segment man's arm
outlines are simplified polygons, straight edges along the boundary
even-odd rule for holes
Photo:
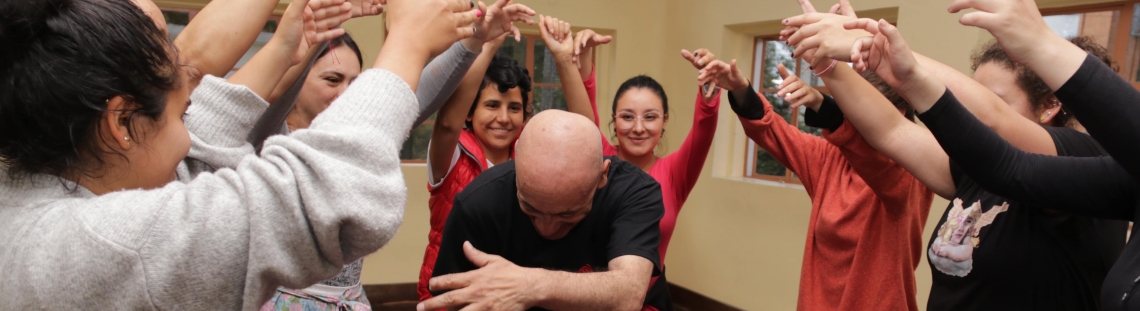
[[[532,277],[539,282],[535,286],[538,297],[536,306],[553,310],[641,310],[652,274],[653,263],[643,257],[632,255],[624,255],[609,261],[609,270],[605,272],[591,273],[577,273],[541,270]]]

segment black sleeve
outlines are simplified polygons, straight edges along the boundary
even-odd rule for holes
[[[1065,109],[1074,114],[1081,123],[1112,157],[1134,177],[1140,178],[1140,92],[1097,58],[1089,54],[1080,68],[1055,94]]]
[[[654,266],[653,276],[659,275],[662,268],[658,250],[660,243],[660,230],[659,223],[664,214],[664,207],[660,185],[648,175],[633,179],[636,183],[620,198],[617,204],[623,205],[618,209],[612,225],[612,232],[608,247],[608,260],[627,255],[633,255],[646,258],[652,262]]]
[[[818,112],[812,109],[807,109],[805,115],[805,125],[813,127],[827,129],[833,132],[837,130],[844,123],[844,115],[834,99],[835,98],[823,93],[824,99]]]
[[[919,116],[931,131],[953,162],[964,172],[985,189],[993,193],[1013,200],[1079,215],[1106,218],[1132,220],[1135,200],[1138,189],[1136,182],[1110,157],[1059,157],[1028,153],[1014,147],[976,118],[947,90],[932,108]]]
[[[462,201],[456,200],[448,216],[443,232],[435,265],[433,269],[432,277],[475,270],[477,267],[467,259],[463,249],[464,242],[469,241],[478,249],[487,252],[486,239],[480,239],[478,235],[489,233],[484,230],[479,230],[479,224],[464,210]],[[432,291],[433,296],[437,296],[447,291]]]
[[[728,98],[729,98],[730,107],[738,116],[753,120],[758,120],[763,118],[765,113],[764,106],[760,98],[758,93],[754,92],[751,84],[747,88],[740,91],[730,91]],[[742,98],[737,99],[737,96],[741,96]]]

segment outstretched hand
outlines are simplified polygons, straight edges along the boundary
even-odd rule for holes
[[[854,67],[859,71],[872,70],[889,85],[905,98],[913,106],[919,111],[924,111],[934,104],[947,88],[942,82],[929,73],[923,70],[906,42],[895,26],[882,19],[878,21],[864,18],[847,22],[844,26],[849,29],[863,29],[876,35],[872,38],[860,38],[852,47],[852,58],[856,60]],[[877,61],[877,65],[871,65],[872,60]],[[878,57],[874,56],[873,51],[878,51]]]
[[[586,52],[587,54],[592,51],[594,47],[610,43],[613,39],[612,36],[606,35],[605,36],[598,34],[593,29],[587,29],[580,31],[575,35],[574,42],[574,62],[581,68],[582,64],[579,59],[579,56]]]
[[[978,10],[963,15],[958,19],[962,25],[978,27],[988,30],[1014,61],[1024,63],[1026,56],[1033,54],[1035,49],[1040,47],[1043,39],[1047,38],[1063,40],[1048,27],[1038,9],[1034,0],[955,0],[948,7],[949,13],[956,13],[962,10],[971,8]]]
[[[832,59],[842,60],[847,56],[837,54],[847,54],[849,45],[844,45],[840,42],[836,42],[834,37],[842,35],[852,35],[853,31],[843,30],[842,23],[857,18],[853,8],[848,0],[843,0],[831,7],[828,13],[818,13],[809,0],[798,0],[803,14],[786,19],[781,22],[786,26],[780,33],[780,39],[795,48],[793,57],[801,57],[813,64],[823,63],[827,60]],[[862,36],[871,36],[863,31]],[[821,45],[826,45],[821,49]]]
[[[421,302],[417,307],[418,311],[442,309],[467,306],[463,309],[486,310],[523,310],[536,304],[536,297],[532,297],[534,284],[533,279],[535,269],[522,268],[499,256],[487,254],[473,247],[470,242],[464,242],[463,249],[466,256],[478,269],[466,272],[446,275],[432,278],[429,282],[429,289],[434,291],[447,290],[451,291]]]
[[[308,49],[312,46],[343,35],[345,31],[337,26],[350,18],[349,3],[344,0],[293,0],[284,13],[272,40],[281,40],[281,45],[292,49],[289,61],[294,65],[300,63]]]
[[[737,66],[737,61],[734,59],[727,63],[721,60],[714,60],[699,71],[698,80],[701,85],[705,84],[716,85],[731,91],[736,91],[748,88],[749,82]]]
[[[471,25],[482,16],[483,12],[474,8],[473,4],[468,0],[387,0],[387,18],[390,34],[385,46],[397,43],[409,46],[416,52],[421,52],[433,56],[443,52],[458,40],[474,36],[475,28]]]
[[[540,15],[540,19],[539,26],[542,38],[547,47],[558,62],[572,62],[574,59],[574,54],[575,48],[574,39],[570,24],[553,17]]]
[[[783,64],[778,64],[777,70],[783,81],[778,88],[776,95],[783,98],[785,102],[789,102],[793,111],[797,110],[801,106],[806,106],[813,110],[818,111],[824,99],[822,93],[810,86],[797,76],[788,72],[786,68]]]
[[[704,69],[707,65],[716,61],[715,55],[708,50],[703,48],[700,48],[693,52],[683,49],[681,51],[682,57],[691,63],[698,70]],[[720,85],[718,80],[712,80],[710,81],[701,81],[702,85],[701,94],[705,101],[706,102],[711,102],[716,95]]]

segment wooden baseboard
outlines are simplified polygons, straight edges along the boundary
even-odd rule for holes
[[[399,283],[395,284],[372,284],[363,286],[369,300],[376,311],[389,310],[395,311],[402,310],[415,310],[415,306],[418,301],[418,295],[416,291],[417,283]],[[720,302],[676,284],[670,283],[669,288],[671,298],[677,309],[719,311],[738,311],[742,309]]]

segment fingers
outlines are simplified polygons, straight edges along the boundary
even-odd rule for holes
[[[806,84],[803,83],[802,80],[798,80],[799,82],[796,89],[792,90],[784,95],[784,100],[787,102],[794,102],[799,103],[802,99],[806,97],[805,95],[812,90],[810,87],[806,87]]]
[[[779,40],[783,41],[787,41],[790,36],[791,36],[795,33],[801,28],[799,27],[786,27],[780,32],[779,39]]]
[[[450,290],[458,289],[470,286],[473,281],[478,270],[475,270],[467,272],[443,275],[443,276],[434,277],[429,280],[428,288],[433,291]]]
[[[814,7],[809,0],[797,0],[800,6],[803,13],[815,13],[816,11]]]
[[[799,29],[790,35],[786,40],[788,45],[799,45],[801,40],[804,40],[805,38],[812,37],[819,33],[819,31],[827,27],[827,25],[815,23],[814,24],[810,24],[799,27]]]
[[[477,10],[469,10],[465,12],[455,13],[456,29],[457,40],[472,37],[475,33],[475,27],[470,25],[480,19],[482,12],[476,9]]]
[[[976,8],[973,0],[954,0],[948,7],[948,11],[951,13],[957,13],[962,10],[970,8]]]
[[[345,34],[345,29],[341,28],[334,28],[326,31],[320,32],[315,33],[315,41],[309,41],[314,44],[317,42],[321,42],[330,40],[341,36]]]
[[[833,5],[829,10],[829,14],[839,14],[839,12],[841,8],[840,4],[836,3],[838,4]]]
[[[510,34],[513,34],[513,36],[516,41],[517,42],[521,42],[521,31],[516,26],[512,25],[511,28]]]
[[[465,305],[475,301],[470,301],[471,296],[468,290],[465,288],[445,293],[424,301],[417,305],[417,311],[433,310],[448,309]]]
[[[810,24],[818,22],[823,19],[825,15],[818,13],[806,13],[801,15],[790,17],[782,21],[782,25],[787,26],[801,27],[804,25]]]
[[[979,11],[975,11],[963,15],[959,19],[960,25],[977,27],[989,30],[993,29],[997,27],[997,23],[1000,18],[997,14]]]
[[[313,14],[310,8],[306,7],[303,12],[303,28],[302,26],[304,36],[306,41],[310,44],[315,44],[321,41],[317,41],[316,35],[317,29],[316,25],[313,19]]]
[[[786,79],[790,76],[792,76],[788,71],[786,67],[782,64],[778,64],[777,69],[779,74],[781,78]]]
[[[482,267],[492,262],[492,261],[499,256],[491,255],[487,254],[475,248],[469,241],[465,241],[463,246],[464,252],[468,259],[474,264],[478,267]]]
[[[866,70],[866,59],[869,54],[866,50],[870,49],[873,42],[873,37],[863,37],[861,38],[857,38],[851,48],[851,58],[853,62],[853,67],[858,71],[862,72]]]
[[[841,0],[839,1],[840,9],[840,14],[846,16],[850,17],[857,18],[855,11],[849,0]]]
[[[879,25],[878,21],[872,19],[866,18],[860,18],[854,20],[848,21],[844,23],[844,28],[849,30],[854,29],[861,29],[869,32],[872,34],[879,34]]]
[[[820,46],[822,42],[822,38],[817,37],[813,36],[802,41],[798,44],[794,46],[795,48],[792,55],[794,57],[800,57],[805,56],[808,52],[816,49]],[[812,61],[811,58],[807,60]]]
[[[572,37],[572,32],[570,23],[563,21],[561,21],[561,25],[562,31],[559,37],[561,39],[558,41],[566,41],[571,39]]]
[[[698,68],[702,67],[706,64],[708,64],[715,60],[715,55],[705,48],[701,48],[693,52],[699,56],[695,64],[699,66]]]

